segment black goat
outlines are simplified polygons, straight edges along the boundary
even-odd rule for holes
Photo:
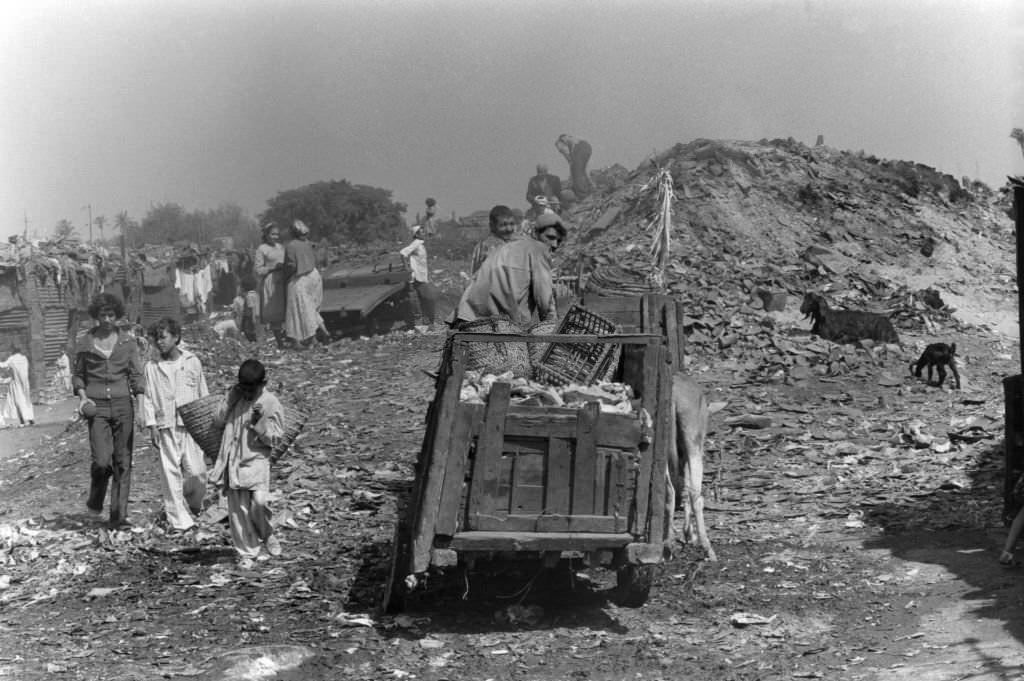
[[[954,377],[955,388],[959,390],[961,386],[955,360],[956,344],[954,343],[948,345],[940,342],[930,344],[925,348],[917,362],[909,364],[911,373],[921,379],[923,370],[926,365],[928,373],[927,380],[930,385],[932,381],[933,366],[937,369],[939,379],[937,385],[941,387],[946,377],[945,365],[948,365]]]
[[[900,344],[899,338],[889,318],[883,314],[860,311],[838,310],[831,309],[823,297],[815,293],[806,293],[800,309],[801,313],[813,320],[811,332],[823,338],[838,343],[852,343],[866,338],[878,342]]]

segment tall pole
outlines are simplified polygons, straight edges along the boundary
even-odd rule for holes
[[[89,222],[89,240],[91,246],[93,243],[93,221],[92,214],[91,203],[87,205],[88,210]]]

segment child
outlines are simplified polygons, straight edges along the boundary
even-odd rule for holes
[[[160,452],[165,514],[168,524],[173,531],[184,532],[195,526],[193,515],[201,514],[206,485],[207,469],[202,450],[185,428],[177,410],[178,406],[207,395],[208,391],[200,360],[193,353],[180,347],[181,328],[178,322],[171,318],[163,318],[152,326],[149,332],[160,358],[146,363],[144,370],[147,389],[142,398],[142,411],[145,425],[149,430],[152,445]]]
[[[245,275],[240,282],[238,293],[232,304],[232,309],[236,325],[240,333],[250,342],[254,342],[258,339],[256,332],[260,305],[259,296],[256,290],[257,286],[255,278],[251,275]]]
[[[255,559],[265,559],[260,551],[261,543],[270,556],[281,556],[282,549],[270,523],[271,515],[268,505],[270,478],[270,456],[272,448],[283,435],[283,409],[277,397],[265,389],[266,375],[264,366],[256,359],[247,359],[240,365],[237,383],[222,400],[215,416],[215,422],[225,425],[221,447],[211,478],[216,485],[224,491],[227,501],[230,530],[241,569],[252,569]]]

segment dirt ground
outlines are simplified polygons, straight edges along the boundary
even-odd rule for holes
[[[1024,627],[1020,567],[1005,568],[996,561],[1005,532],[1001,518],[1003,398],[1001,379],[1018,371],[1017,342],[981,331],[957,336],[964,390],[931,387],[909,375],[906,367],[922,337],[905,337],[903,354],[853,363],[842,376],[812,370],[783,380],[762,377],[731,361],[694,361],[690,367],[716,405],[708,446],[707,521],[720,561],[707,563],[696,548],[683,546],[658,570],[650,601],[639,609],[619,608],[608,598],[613,574],[579,565],[540,574],[533,566],[494,574],[451,575],[397,617],[376,610],[386,574],[397,500],[408,492],[432,383],[422,370],[435,368],[442,337],[432,333],[337,341],[329,349],[296,355],[197,340],[213,390],[224,388],[238,355],[257,354],[270,366],[272,387],[317,409],[297,449],[276,469],[274,509],[286,555],[241,572],[235,565],[224,525],[209,521],[193,542],[167,538],[156,523],[160,509],[155,451],[137,441],[129,531],[108,532],[84,514],[89,458],[83,425],[70,422],[71,402],[39,407],[39,426],[0,433],[0,678],[119,680],[154,679],[698,679],[759,680],[800,678],[929,681],[1024,678]],[[743,426],[751,413],[772,418],[767,429]],[[811,340],[794,328],[793,343]]]

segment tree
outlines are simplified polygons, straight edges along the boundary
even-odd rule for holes
[[[68,219],[62,219],[56,223],[54,235],[56,240],[61,240],[73,238],[75,235],[75,227]]]
[[[140,229],[143,242],[157,244],[171,243],[186,238],[186,213],[180,205],[173,203],[163,203],[152,206],[141,222]]]
[[[354,243],[363,244],[374,241],[395,240],[404,236],[405,223],[402,215],[407,208],[404,204],[392,201],[392,191],[365,185],[354,185],[345,180],[333,181],[320,182],[282,192],[267,202],[268,208],[259,217],[260,224],[274,222],[280,227],[288,227],[298,218],[310,227],[312,240],[327,238],[335,243]]]
[[[98,227],[100,234],[100,244],[104,243],[104,227],[107,221],[106,217],[102,215],[99,215],[94,218],[94,224]]]
[[[130,246],[134,246],[137,239],[137,233],[139,229],[138,223],[130,218],[127,211],[122,211],[115,217],[115,226],[125,240],[125,243]]]
[[[174,243],[180,241],[194,242],[201,245],[210,245],[215,237],[231,237],[237,247],[255,244],[258,240],[258,230],[255,221],[240,207],[234,204],[224,204],[214,210],[186,212],[180,205],[173,203],[166,203],[152,206],[136,231],[144,243]]]

